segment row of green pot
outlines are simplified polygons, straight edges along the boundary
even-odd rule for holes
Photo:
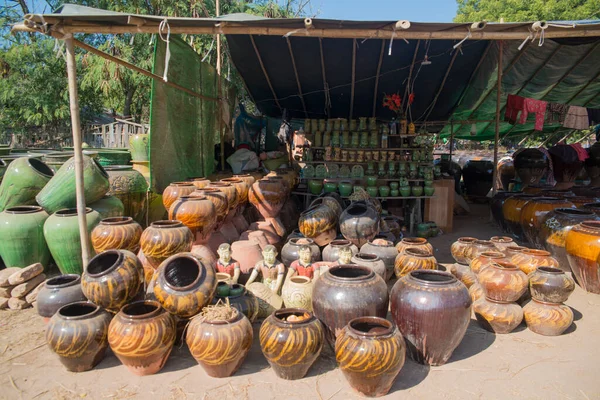
[[[319,195],[323,192],[328,193],[338,192],[341,196],[346,197],[351,195],[353,191],[360,189],[365,190],[372,197],[393,197],[426,196],[432,196],[435,191],[434,187],[430,185],[423,186],[417,185],[412,186],[404,185],[400,186],[398,182],[390,182],[389,186],[385,185],[377,186],[367,186],[366,188],[360,185],[353,185],[351,181],[342,181],[338,182],[332,181],[310,180],[308,183],[309,191],[315,195]]]

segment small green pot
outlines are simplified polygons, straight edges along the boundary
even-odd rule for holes
[[[425,188],[424,186],[424,192],[425,196],[433,196],[434,192],[435,192],[435,188],[434,187],[430,187],[426,186]]]
[[[418,185],[414,185],[416,186],[412,186],[411,191],[412,195],[415,196],[422,196],[423,192],[423,187]]]
[[[225,297],[230,295],[230,287],[228,283],[224,282],[218,282],[217,287],[216,294],[221,297]]]
[[[399,182],[393,181],[389,183],[390,188],[393,190],[397,190],[399,187]]]
[[[406,197],[410,196],[411,192],[411,187],[409,186],[404,186],[399,188],[399,192],[402,197]]]
[[[89,207],[98,212],[102,219],[113,217],[119,217],[124,216],[124,205],[120,199],[114,196],[106,195],[101,199],[89,205]]]
[[[378,193],[378,188],[376,187],[367,187],[366,190],[368,194],[372,197],[377,197]]]
[[[327,193],[331,193],[336,192],[337,188],[337,186],[336,182],[329,181],[325,181],[323,186],[324,188],[324,192]]]
[[[367,176],[366,178],[367,182],[367,186],[370,187],[376,187],[377,185],[377,181],[378,177],[376,176]]]
[[[353,190],[353,187],[352,182],[348,181],[340,181],[338,185],[338,190],[340,195],[344,197],[350,196]]]
[[[149,161],[149,134],[137,134],[130,137],[129,142],[132,160],[139,161]]]
[[[425,180],[424,182],[424,186],[427,187],[431,187],[433,183],[433,181],[431,180]]]
[[[323,189],[323,181],[319,180],[310,180],[308,184],[310,192],[315,195],[320,195]]]
[[[241,295],[243,294],[245,289],[243,285],[239,284],[234,284],[230,286],[230,291],[229,296],[236,296]]]
[[[417,226],[417,236],[421,237],[422,238],[428,238],[431,232],[429,224],[425,223],[419,223]]]
[[[397,189],[391,189],[390,192],[390,196],[393,197],[399,197],[399,190]]]
[[[385,185],[379,187],[379,193],[381,197],[389,197],[390,193],[390,187]]]

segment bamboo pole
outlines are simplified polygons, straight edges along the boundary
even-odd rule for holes
[[[374,92],[373,106],[372,117],[376,117],[377,99],[379,80],[381,68],[383,60],[383,57],[385,49],[385,45],[386,41],[382,39],[381,44],[381,48],[380,53],[377,70],[375,81]]]
[[[452,162],[453,149],[454,145],[454,121],[450,121],[451,127],[450,126],[451,131],[450,142],[450,149],[449,153],[450,163]]]
[[[223,133],[222,109],[223,105],[220,99],[218,102],[218,125],[220,141],[220,149],[221,167],[221,171],[225,170],[224,131]],[[217,34],[216,36],[217,52],[216,70],[217,70],[217,87],[218,98],[222,99],[222,93],[221,66],[221,35]],[[219,17],[220,15],[220,0],[216,0],[216,16]],[[203,168],[204,171],[204,165]]]
[[[272,85],[264,64],[259,51],[257,47],[254,39],[252,35],[251,34],[250,39],[252,44],[256,55],[260,65],[262,71],[273,96],[275,102],[280,111],[283,111],[278,99],[275,91],[273,86]]]
[[[288,37],[286,37],[286,40],[294,72],[298,90],[298,94],[300,98],[305,115],[306,118],[308,118],[308,115],[303,95],[303,93],[298,73],[291,43]]]
[[[410,87],[411,83],[412,74],[413,72],[416,59],[420,45],[420,40],[418,40],[416,45],[411,64],[409,71],[409,73],[407,83],[405,89],[404,95],[402,99],[402,104],[407,104],[407,97],[409,94]],[[407,112],[408,110],[408,104],[407,106]]]
[[[355,83],[356,61],[356,50],[357,46],[356,39],[353,39],[352,44],[352,54],[351,77],[351,90],[350,105],[349,119],[350,121],[353,117],[353,110],[355,91]]]
[[[323,39],[319,38],[320,60],[322,74],[322,78],[324,87],[325,99],[325,109],[327,113],[327,117],[329,118],[330,117],[330,113],[329,104],[330,98],[329,87],[327,82],[325,66],[325,62],[323,48],[322,40]]]
[[[84,189],[83,160],[81,134],[80,115],[78,97],[76,68],[76,64],[74,46],[74,39],[70,37],[65,38],[69,96],[71,119],[75,162],[74,160],[76,184],[76,200],[78,220],[82,254],[81,255],[84,267],[87,267],[90,256],[90,244],[88,234],[86,216],[86,209]]]
[[[498,151],[500,124],[500,102],[502,85],[503,65],[503,52],[504,42],[498,41],[499,47],[497,74],[497,85],[496,108],[495,134],[494,153],[493,185],[492,190],[492,196],[496,195],[497,189],[497,177],[498,173],[497,169],[498,161]]]

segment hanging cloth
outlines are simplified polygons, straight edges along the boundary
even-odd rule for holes
[[[517,117],[520,111],[522,111],[524,106],[524,98],[520,96],[514,95],[508,95],[506,107],[505,112],[504,120],[514,125],[517,123]]]
[[[590,125],[589,126],[589,121],[587,109],[583,107],[577,106],[570,106],[569,108],[563,124],[563,127],[575,129],[579,130],[588,129]]]
[[[564,122],[565,117],[568,110],[569,106],[559,103],[548,103],[546,112],[548,116],[546,122],[549,123],[558,123],[562,125]]]
[[[527,120],[528,113],[535,113],[535,122],[534,129],[538,131],[542,131],[543,129],[545,115],[546,111],[547,103],[546,101],[525,98],[523,104],[523,110],[522,110],[519,122],[521,124],[525,124]]]
[[[591,108],[587,108],[589,126],[600,124],[600,109]]]

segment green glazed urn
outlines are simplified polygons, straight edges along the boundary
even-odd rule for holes
[[[424,180],[424,186],[427,187],[431,187],[433,185],[433,181],[428,179]]]
[[[395,181],[393,181],[389,183],[390,188],[393,190],[397,190],[399,187],[399,182]]]
[[[338,189],[340,196],[345,197],[347,197],[351,195],[353,190],[353,185],[351,181],[340,181],[338,185]]]
[[[92,149],[98,153],[98,160],[99,164],[103,166],[116,165],[128,165],[131,160],[131,153],[126,149],[99,148]]]
[[[417,226],[417,236],[423,238],[428,238],[430,235],[431,230],[429,224],[427,223],[419,223]]]
[[[377,182],[378,178],[377,176],[367,176],[366,178],[367,182],[367,186],[370,187],[375,187],[377,186]]]
[[[399,189],[400,195],[403,197],[407,197],[411,195],[411,187],[409,186],[401,186]]]
[[[47,219],[44,225],[44,236],[51,254],[59,269],[62,274],[82,274],[84,266],[82,260],[82,256],[81,243],[76,209],[72,208],[70,209],[63,209],[56,212]],[[89,237],[91,237],[91,231],[99,224],[101,217],[99,213],[87,207],[86,220]],[[91,253],[90,257],[94,256],[93,248],[90,239],[89,248]]]
[[[103,198],[89,205],[89,207],[96,211],[101,215],[101,219],[113,217],[120,217],[124,216],[124,206],[120,199],[114,196],[105,195]]]
[[[141,173],[133,169],[133,166],[108,166],[105,169],[109,177],[110,188],[107,194],[115,197],[122,201],[124,209],[122,215],[131,217],[140,224],[145,225],[145,218],[147,209],[146,202],[146,198],[148,190],[148,183]]]
[[[54,174],[52,170],[44,163],[40,160],[29,157],[19,157],[10,163],[3,177],[0,187],[0,211],[10,207],[24,205],[36,205],[36,196],[46,185],[50,181]]]
[[[390,196],[395,197],[399,197],[399,190],[397,189],[391,189],[390,192]]]
[[[325,180],[327,181],[324,181],[324,192],[327,193],[331,193],[336,192],[337,188],[337,186],[336,182],[329,181]]]
[[[423,187],[418,185],[414,185],[416,186],[412,186],[411,191],[413,196],[422,196],[423,192]]]
[[[44,223],[49,217],[42,207],[25,205],[8,208],[0,213],[0,256],[7,267],[16,267],[23,268],[38,262],[47,268],[50,258],[50,253],[43,234]]]
[[[323,187],[323,181],[319,180],[310,180],[308,184],[310,192],[314,195],[318,195],[321,194]]]
[[[35,199],[47,212],[53,213],[60,209],[76,207],[75,176],[75,162],[74,157],[67,161],[41,191],[37,195]],[[96,160],[83,154],[84,191],[86,204],[89,205],[102,198],[109,191],[109,177],[105,170],[100,166]]]
[[[132,160],[137,161],[149,161],[149,134],[137,134],[130,137],[129,142],[130,151]]]
[[[433,196],[434,192],[435,192],[435,188],[432,186],[425,186],[424,188],[424,192],[425,196]]]
[[[375,187],[370,186],[366,188],[367,193],[372,197],[377,197],[378,195],[378,189],[375,185]]]
[[[390,188],[391,187],[383,185],[385,186],[379,186],[379,195],[382,197],[389,197],[390,193]]]

